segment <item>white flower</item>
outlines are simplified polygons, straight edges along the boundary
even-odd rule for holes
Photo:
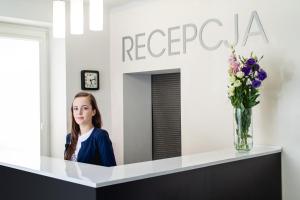
[[[233,73],[231,66],[229,66],[228,71],[229,75],[232,75]]]
[[[246,85],[251,85],[252,83],[250,79],[247,79]]]
[[[235,88],[236,87],[229,86],[228,91],[233,92],[234,92]]]
[[[240,80],[236,80],[233,85],[235,87],[239,87],[241,85],[241,81]]]
[[[239,79],[240,78],[244,77],[244,72],[240,71],[236,73],[236,75]]]
[[[236,79],[235,76],[231,75],[233,76],[229,76],[229,81],[230,83],[234,83]]]
[[[229,97],[234,96],[234,92],[235,88],[231,86],[229,86],[228,91],[228,95]]]

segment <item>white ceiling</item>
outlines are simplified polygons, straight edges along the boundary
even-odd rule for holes
[[[132,0],[103,0],[105,5],[109,6],[107,7],[112,7],[121,5],[131,1],[134,1]],[[88,0],[82,0],[86,3],[87,3],[90,1]],[[71,0],[65,0],[64,1],[68,2]],[[43,0],[46,1],[50,1],[48,0]],[[54,0],[50,0],[52,1]]]
[[[126,3],[132,0],[104,0],[104,4],[108,5],[110,7],[118,6]]]

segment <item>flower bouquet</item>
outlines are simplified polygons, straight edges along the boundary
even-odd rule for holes
[[[228,73],[229,77],[228,92],[228,96],[234,109],[234,145],[237,151],[242,152],[246,152],[251,150],[253,146],[253,139],[252,116],[252,108],[259,103],[258,99],[259,95],[259,88],[264,80],[267,78],[267,74],[261,67],[259,63],[263,56],[259,60],[252,52],[249,58],[238,56],[232,47],[232,53],[229,59],[229,68]]]

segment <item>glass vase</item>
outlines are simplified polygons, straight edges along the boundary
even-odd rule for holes
[[[249,152],[253,147],[253,126],[252,113],[252,109],[250,108],[234,108],[234,143],[235,149],[239,152]]]

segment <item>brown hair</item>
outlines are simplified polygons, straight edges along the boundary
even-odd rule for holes
[[[76,149],[77,142],[78,140],[78,136],[80,132],[80,128],[78,124],[76,122],[74,118],[73,107],[73,103],[72,103],[71,107],[72,119],[71,141],[71,143],[68,147],[65,153],[64,159],[66,160],[70,160]],[[80,92],[76,94],[73,100],[74,101],[76,98],[81,97],[87,97],[89,98],[92,109],[96,111],[96,113],[92,118],[92,123],[95,128],[101,128],[102,126],[101,114],[100,114],[96,101],[95,97],[91,94],[86,92]]]

